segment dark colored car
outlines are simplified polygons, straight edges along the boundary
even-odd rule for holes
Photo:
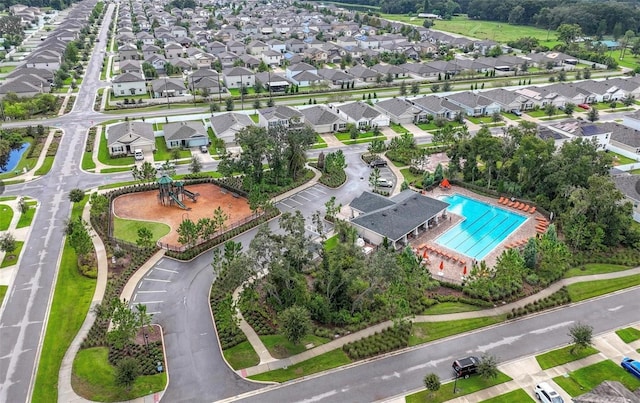
[[[591,107],[587,104],[578,104],[577,106],[582,109],[587,110],[591,109],[589,108]]]
[[[369,165],[372,168],[381,167],[385,167],[387,166],[387,162],[385,160],[381,159],[378,159],[371,161]]]
[[[455,373],[456,377],[462,377],[467,378],[471,375],[477,372],[478,365],[480,361],[477,357],[473,356],[468,357],[456,360],[453,362],[452,367]]]
[[[638,378],[640,378],[640,362],[630,358],[626,357],[625,356],[621,362],[622,369],[623,368]]]

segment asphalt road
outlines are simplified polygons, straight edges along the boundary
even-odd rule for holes
[[[428,373],[435,372],[443,380],[453,379],[451,361],[471,354],[480,355],[487,353],[497,356],[501,363],[569,344],[568,328],[579,321],[594,327],[594,334],[604,333],[640,320],[640,286],[632,289],[585,302],[466,334],[423,345],[405,352],[331,372],[324,375],[264,388],[250,396],[239,396],[235,401],[264,403],[289,402],[377,402],[424,388],[422,378]],[[465,380],[459,380],[456,387],[464,389]]]

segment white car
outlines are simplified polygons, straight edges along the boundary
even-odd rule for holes
[[[544,403],[564,403],[564,401],[560,395],[546,382],[541,382],[534,387],[534,392],[537,399]]]
[[[384,178],[379,178],[377,181],[377,185],[380,187],[393,187],[393,183],[390,181]]]
[[[154,166],[156,170],[171,169],[175,168],[175,163],[167,161],[165,162],[156,162]]]

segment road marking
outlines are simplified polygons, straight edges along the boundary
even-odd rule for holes
[[[394,378],[400,378],[400,373],[396,372],[392,373],[394,374],[389,375],[385,375],[381,376],[381,379],[384,380],[388,380]]]
[[[161,313],[161,311],[156,311],[152,312],[148,312],[149,315],[156,315]]]
[[[150,281],[163,282],[167,283],[171,281],[169,280],[154,279],[150,278],[145,278],[142,280]]]
[[[139,289],[141,287],[142,283],[140,282],[139,281],[137,288]]]
[[[303,203],[299,202],[296,200],[292,198],[290,199],[288,199],[300,205],[303,205]]]
[[[297,195],[297,196],[307,201],[309,201],[311,200],[305,197],[300,194]]]
[[[138,293],[161,293],[168,292],[165,290],[149,290],[145,291],[138,291]]]
[[[609,308],[608,311],[613,312],[617,311],[624,307],[624,305],[621,305],[613,308]]]
[[[165,269],[158,267],[156,267],[155,270],[157,270],[173,273],[180,273],[177,271],[173,270]]]
[[[137,298],[137,295],[139,294],[135,293],[133,299],[134,302]]]
[[[300,401],[300,403],[310,403],[320,401],[325,399],[338,393],[336,390],[333,390],[328,392],[317,395],[304,400]]]
[[[323,190],[317,187],[313,187],[308,189],[312,189],[321,193],[321,194],[325,194],[327,193]]]
[[[573,321],[567,321],[565,322],[559,323],[548,327],[539,329],[530,332],[528,333],[535,334],[543,334],[556,329],[567,326],[575,322]]]
[[[293,209],[293,207],[288,205],[282,201],[279,203],[285,206],[290,209]]]
[[[523,336],[521,335],[517,335],[519,336],[506,337],[499,341],[487,344],[488,345],[478,346],[478,351],[485,353],[486,352],[491,349],[504,345],[510,345],[521,338]]]
[[[141,302],[141,304],[149,304],[158,303],[162,303],[165,301],[143,301],[145,302]]]

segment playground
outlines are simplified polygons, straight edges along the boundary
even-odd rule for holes
[[[168,187],[161,191],[155,190],[125,194],[116,198],[113,202],[113,213],[118,217],[124,219],[158,222],[170,225],[171,231],[159,240],[162,242],[179,246],[178,235],[176,231],[182,221],[187,218],[194,222],[205,217],[213,218],[213,212],[219,205],[229,218],[224,224],[229,227],[234,223],[245,219],[252,214],[246,199],[211,183],[203,183],[194,185]]]

